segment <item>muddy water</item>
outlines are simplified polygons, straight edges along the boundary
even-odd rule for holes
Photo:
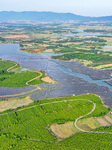
[[[75,95],[91,93],[93,93],[97,94],[102,97],[103,101],[112,108],[112,88],[111,84],[108,84],[112,79],[110,75],[111,72],[112,74],[112,70],[97,70],[85,67],[83,64],[75,62],[67,62],[54,60],[50,59],[51,53],[50,56],[45,54],[40,55],[38,54],[32,54],[25,52],[23,52],[19,51],[19,47],[20,48],[18,44],[7,44],[5,45],[0,45],[0,58],[4,59],[5,60],[10,60],[18,62],[21,66],[27,68],[35,70],[42,70],[46,72],[49,76],[56,80],[60,82],[60,83],[56,85],[54,84],[41,84],[40,86],[44,88],[40,92],[36,93],[37,92],[32,92],[32,96],[31,97],[35,100],[42,99],[48,97],[69,96],[76,94]],[[5,91],[5,95],[18,93],[16,88],[11,88],[13,89],[8,88],[2,87],[2,91],[0,88],[0,95],[4,95],[4,91]],[[36,87],[32,86],[29,86],[31,87],[26,87],[25,91],[30,90],[26,88],[30,88],[32,89]],[[18,88],[19,93],[22,89],[23,88]]]

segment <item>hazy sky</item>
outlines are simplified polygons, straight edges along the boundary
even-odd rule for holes
[[[62,12],[69,12],[80,15],[89,16],[107,16],[112,15],[112,0],[0,0],[0,11],[45,11]]]

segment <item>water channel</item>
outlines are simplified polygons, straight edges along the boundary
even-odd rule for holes
[[[75,28],[64,28],[68,30],[72,30],[80,33],[70,34],[69,34],[64,35],[70,37],[77,36],[110,36],[111,38],[112,34],[105,34],[97,32],[98,33],[86,32],[84,30]]]

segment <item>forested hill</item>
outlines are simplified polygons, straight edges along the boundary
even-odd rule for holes
[[[46,22],[53,21],[67,21],[71,20],[78,21],[112,21],[112,16],[98,17],[88,17],[77,15],[70,13],[60,13],[48,12],[44,12],[28,11],[19,12],[9,11],[1,11],[0,14],[0,21],[48,21]]]

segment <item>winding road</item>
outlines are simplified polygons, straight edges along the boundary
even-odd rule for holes
[[[7,69],[7,72],[11,72],[9,71],[14,68],[16,65],[17,67],[17,63],[15,63],[15,65]]]
[[[17,94],[8,95],[4,95],[0,96],[0,97],[4,97],[3,98],[5,97],[16,96],[24,96],[24,94],[29,94],[31,92],[38,91],[36,90],[40,90],[42,89],[38,86],[36,86],[36,88],[32,90],[25,92]],[[40,75],[32,79],[31,79],[25,83],[27,84],[25,85],[29,85],[29,82],[30,82],[41,77],[42,75],[43,74],[39,71],[34,71],[32,72],[36,72],[40,74]],[[16,65],[17,67],[17,62],[15,65],[7,69],[7,72],[11,72],[9,71],[14,68]]]
[[[75,120],[74,124],[77,129],[83,132],[92,133],[108,134],[112,134],[112,132],[105,132],[91,131],[87,131],[82,129],[77,126],[77,121],[93,113],[96,107],[96,104],[90,100],[86,99],[70,99],[72,100],[67,100],[57,101],[46,103],[33,106],[25,108],[18,110],[15,111],[17,112],[22,111],[28,109],[39,106],[51,104],[59,103],[63,102],[74,101],[78,100],[79,102],[79,100],[82,101],[87,101],[93,104],[93,108],[89,113],[84,115],[85,116],[81,116]],[[0,116],[6,115],[14,112],[10,112],[8,113],[0,114]]]

